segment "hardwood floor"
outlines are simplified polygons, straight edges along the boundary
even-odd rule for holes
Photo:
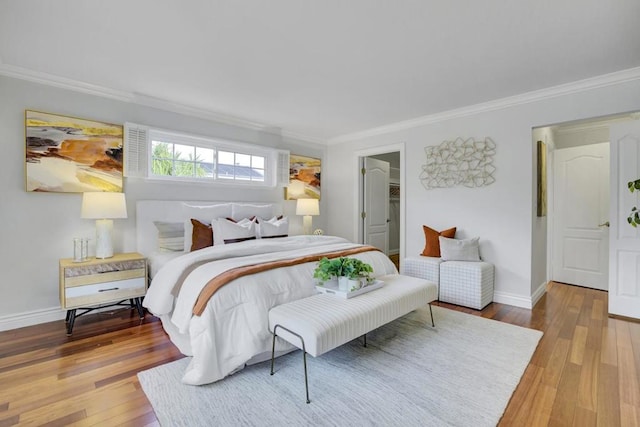
[[[135,373],[182,357],[163,331],[159,320],[148,315],[141,324],[134,310],[123,310],[78,317],[73,337],[66,337],[63,320],[56,322],[0,333],[0,427],[16,425],[110,425],[158,425],[155,415],[137,380]],[[500,426],[640,426],[640,324],[607,317],[607,292],[551,283],[546,294],[532,311],[494,303],[481,312],[438,302],[434,304],[477,315],[544,331],[544,335],[500,422]]]

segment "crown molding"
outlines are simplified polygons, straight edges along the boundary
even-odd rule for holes
[[[209,120],[224,124],[230,125],[247,129],[261,131],[279,135],[281,132],[280,128],[241,118],[187,105],[148,95],[139,93],[134,93],[131,102],[136,104],[168,111]]]
[[[73,91],[134,104],[160,109],[166,111],[182,114],[236,127],[278,135],[296,140],[297,143],[320,145],[326,146],[326,140],[298,133],[283,130],[278,127],[238,117],[223,114],[209,110],[190,106],[167,100],[139,93],[115,90],[107,87],[91,84],[67,78],[36,71],[3,63],[0,57],[0,75]]]
[[[555,134],[562,135],[566,135],[602,130],[608,130],[612,123],[624,122],[635,119],[633,117],[638,113],[629,113],[625,114],[617,114],[613,116],[607,116],[606,118],[594,120],[582,121],[572,124],[553,125],[551,128]]]
[[[127,92],[114,90],[109,88],[77,81],[62,77],[39,72],[2,63],[0,63],[0,75],[50,86],[102,97],[127,102],[132,102],[133,95]]]
[[[325,139],[310,136],[294,132],[284,130],[280,132],[284,140],[293,143],[298,143],[320,145],[318,146],[327,147],[327,140]]]
[[[444,121],[512,107],[580,92],[623,83],[640,79],[640,67],[636,67],[569,83],[529,92],[469,106],[399,122],[362,131],[343,135],[327,140],[328,145],[366,138]]]

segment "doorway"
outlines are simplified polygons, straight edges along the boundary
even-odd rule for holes
[[[609,199],[610,176],[609,141],[592,144],[558,149],[553,152],[553,218],[552,281],[573,284],[601,290],[608,290],[609,258]]]
[[[363,200],[365,216],[363,223],[364,243],[371,244],[386,251],[386,255],[393,256],[399,255],[400,243],[400,152],[391,152],[377,155],[368,156],[363,159],[364,163],[365,176],[363,180]],[[377,239],[372,224],[382,225],[381,220],[386,223],[385,229],[386,237]],[[377,216],[381,219],[378,221],[366,221]],[[387,174],[383,178],[381,174]],[[380,214],[384,212],[384,218]],[[386,239],[386,245],[382,242]]]
[[[548,163],[547,178],[548,188],[546,228],[547,241],[546,248],[546,276],[547,280],[609,291],[609,246],[610,178],[609,163],[610,139],[609,126],[632,119],[629,114],[615,116],[554,125],[533,130],[534,142],[541,141],[546,142]]]
[[[404,252],[404,183],[403,168],[404,144],[396,144],[357,152],[358,176],[358,192],[357,227],[358,233],[356,242],[377,246],[395,261],[398,267]]]

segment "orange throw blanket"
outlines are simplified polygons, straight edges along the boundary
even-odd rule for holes
[[[210,280],[201,291],[195,304],[193,310],[194,315],[200,316],[204,310],[210,298],[223,286],[235,279],[251,274],[258,273],[280,267],[286,267],[311,262],[316,262],[323,258],[333,258],[346,256],[371,251],[381,251],[377,248],[372,246],[361,246],[355,248],[311,255],[300,257],[238,267],[226,271]]]

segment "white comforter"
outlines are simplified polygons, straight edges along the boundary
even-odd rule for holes
[[[268,329],[268,310],[277,305],[315,294],[313,275],[316,262],[275,269],[239,278],[222,287],[210,300],[201,316],[192,315],[192,309],[201,290],[211,278],[229,269],[258,263],[346,249],[359,246],[341,238],[329,236],[294,236],[285,238],[263,239],[206,248],[183,255],[170,261],[158,271],[151,283],[143,304],[153,314],[161,318],[164,328],[183,354],[193,356],[182,381],[188,384],[206,384],[223,378],[248,363],[265,360],[271,349],[271,335]],[[375,276],[389,274],[397,272],[392,262],[382,253],[373,251],[352,255],[372,265]]]

